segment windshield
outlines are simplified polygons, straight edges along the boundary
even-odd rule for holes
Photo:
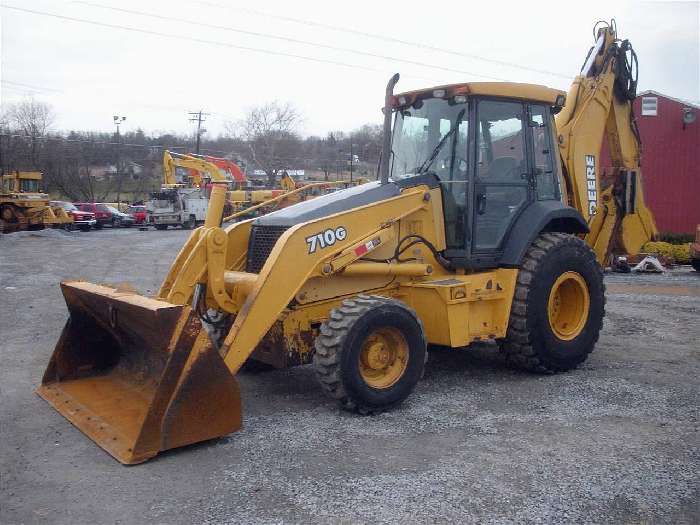
[[[444,183],[465,182],[467,170],[466,154],[467,134],[467,103],[451,104],[447,100],[434,98],[416,102],[413,106],[398,111],[393,132],[391,174],[392,178],[396,180],[419,175],[431,171]]]
[[[113,212],[111,213],[121,214],[121,212],[115,208],[111,206],[104,206],[106,207],[108,211]]]
[[[78,211],[78,209],[74,204],[67,202],[63,202],[61,205],[64,210],[69,211]]]
[[[35,192],[33,193],[39,192],[39,180],[24,179],[20,179],[20,187],[22,192]]]

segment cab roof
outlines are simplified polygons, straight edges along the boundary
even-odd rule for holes
[[[412,104],[418,99],[435,97],[434,91],[444,90],[445,94],[438,98],[451,98],[458,95],[469,96],[483,96],[500,97],[544,103],[551,106],[563,106],[566,94],[564,91],[547,87],[542,85],[510,82],[472,82],[466,83],[437,86],[398,94],[393,96],[392,107],[399,107]]]

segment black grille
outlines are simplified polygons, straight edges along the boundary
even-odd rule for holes
[[[285,226],[273,226],[253,225],[251,231],[248,248],[246,271],[250,273],[259,273],[270,254],[278,238],[289,228]]]

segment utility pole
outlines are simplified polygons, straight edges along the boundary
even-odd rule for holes
[[[353,179],[353,175],[354,155],[353,146],[352,135],[350,138],[350,183],[352,183]]]
[[[197,122],[196,143],[196,154],[200,153],[201,134],[207,131],[201,127],[202,123],[206,121],[204,117],[209,115],[209,113],[204,113],[201,109],[197,112],[189,112],[190,117],[189,122]]]
[[[116,166],[117,188],[117,208],[119,208],[120,200],[120,196],[122,183],[121,170],[120,163],[121,165],[120,156],[120,124],[126,120],[126,116],[121,116],[113,115],[113,122],[116,127]]]

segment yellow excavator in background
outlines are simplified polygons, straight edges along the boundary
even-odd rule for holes
[[[153,192],[146,204],[147,214],[147,223],[160,230],[179,226],[186,229],[190,229],[204,222],[208,207],[210,186],[215,183],[227,188],[230,182],[213,163],[201,158],[176,153],[165,150],[163,157],[163,183],[159,191]],[[177,172],[178,168],[186,170],[186,175],[178,180]],[[228,212],[234,211],[232,207],[228,205]]]
[[[205,179],[215,182],[229,182],[222,174],[217,166],[207,160],[193,156],[171,152],[165,149],[163,159],[163,166],[164,186],[173,187],[179,184],[184,184],[189,186],[202,187],[205,183]],[[178,183],[176,172],[178,167],[188,170],[188,182],[184,182]]]
[[[249,358],[282,367],[312,362],[321,388],[343,408],[366,415],[393,408],[409,396],[424,372],[428,343],[460,349],[478,341],[497,341],[511,365],[539,373],[566,372],[585,361],[599,338],[605,307],[602,260],[618,248],[634,252],[639,240],[654,233],[642,200],[637,141],[630,115],[631,84],[626,59],[629,43],[618,41],[614,24],[598,28],[597,41],[568,99],[563,91],[530,84],[478,82],[440,86],[393,95],[398,74],[390,80],[385,94],[383,147],[380,180],[320,196],[254,219],[222,226],[226,189],[214,186],[204,225],[193,232],[174,261],[155,298],[141,296],[131,289],[73,281],[60,284],[70,313],[37,393],[115,458],[126,464],[143,462],[160,451],[226,435],[241,427],[241,401],[235,374]],[[619,173],[608,186],[600,181],[599,148],[606,132]]]
[[[40,192],[42,173],[35,171],[11,171],[0,175],[0,232],[7,233],[34,228],[39,228],[71,225],[74,221],[61,206],[51,206],[48,194]]]

